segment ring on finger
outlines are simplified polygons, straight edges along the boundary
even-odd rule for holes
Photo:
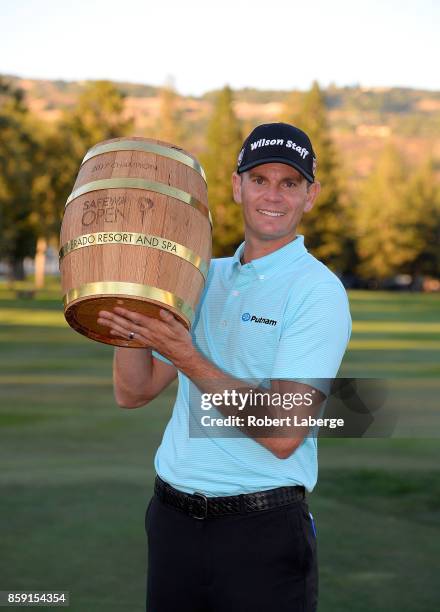
[[[134,332],[130,332],[128,336],[129,338],[129,340],[133,340],[135,336],[135,333]]]

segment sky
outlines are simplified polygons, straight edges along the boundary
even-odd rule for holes
[[[0,73],[28,78],[74,80],[104,79],[162,86],[171,79],[180,94],[197,95],[228,84],[235,89],[246,87],[261,89],[307,89],[315,79],[322,85],[379,87],[400,86],[440,90],[438,63],[440,52],[440,0],[224,0],[218,3],[207,0],[38,0],[0,0]]]

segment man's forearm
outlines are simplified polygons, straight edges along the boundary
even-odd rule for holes
[[[266,416],[270,419],[279,420],[284,418],[283,425],[277,427],[259,428],[247,425],[247,419],[243,417],[243,411],[237,406],[230,403],[215,406],[224,416],[239,417],[243,424],[238,426],[242,431],[269,450],[279,458],[287,458],[299,445],[308,431],[307,429],[286,424],[286,412],[282,406],[273,403],[270,399],[276,391],[272,389],[265,389],[263,395],[269,399],[258,405],[252,404],[252,414],[258,418]],[[223,372],[198,352],[195,349],[192,358],[183,362],[175,362],[176,366],[191,380],[202,393],[212,394],[235,390],[241,392],[243,398],[248,393],[256,390],[263,391],[260,387],[250,385]],[[316,413],[326,396],[320,392],[313,389],[314,401],[308,407],[302,406],[297,411],[298,416],[305,417]],[[298,388],[311,390],[309,386],[298,383]],[[262,431],[265,435],[261,435]]]
[[[114,391],[116,401],[120,406],[131,407],[136,407],[145,403],[150,399],[148,391],[152,381],[153,361],[152,353],[151,349],[131,348],[117,347],[114,353],[113,369]]]

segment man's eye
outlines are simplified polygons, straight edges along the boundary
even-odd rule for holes
[[[253,179],[255,183],[260,185],[264,183],[264,179],[261,177],[256,177]]]
[[[285,183],[286,187],[291,188],[295,187],[296,185],[297,184],[293,181],[286,181]]]

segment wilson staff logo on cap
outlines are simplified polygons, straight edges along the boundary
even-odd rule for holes
[[[285,123],[272,123],[270,124],[263,124],[255,128],[247,138],[244,143],[237,160],[237,173],[241,173],[259,165],[267,163],[284,163],[293,167],[309,181],[314,183],[316,167],[316,158],[309,137],[300,129]]]

